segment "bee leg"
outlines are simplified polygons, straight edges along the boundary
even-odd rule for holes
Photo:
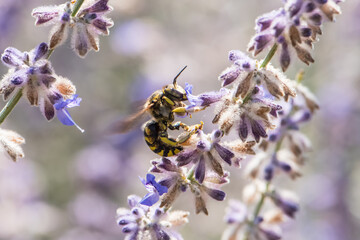
[[[162,143],[166,144],[167,145],[172,146],[174,147],[178,145],[177,141],[175,139],[171,138],[169,138],[167,133],[165,132],[161,132],[159,135],[159,137]]]
[[[179,130],[184,124],[185,126],[185,124],[179,121],[174,123],[173,123],[168,126],[170,130]]]
[[[177,137],[176,142],[179,142],[177,143],[182,144],[189,140],[190,138],[193,134],[189,132],[184,132],[182,133]]]
[[[181,128],[187,127],[187,125],[179,121],[172,124],[169,124],[168,128],[171,130],[179,130]]]
[[[187,128],[189,129],[187,131],[193,132],[194,133],[198,131],[198,130],[202,130],[203,126],[204,123],[201,121],[200,124],[193,125]]]
[[[174,106],[175,104],[175,102],[169,98],[165,96],[162,96],[162,99],[166,101],[169,105]]]
[[[176,140],[179,144],[185,143],[186,141],[190,139],[191,136],[195,134],[198,130],[201,130],[203,126],[203,123],[202,120],[200,124],[198,124],[190,126],[186,126],[183,128],[187,131],[178,136]]]
[[[174,109],[173,108],[172,112],[180,114],[181,113],[192,113],[202,111],[206,109],[206,107],[195,107],[188,109],[185,108],[187,107],[178,107]]]

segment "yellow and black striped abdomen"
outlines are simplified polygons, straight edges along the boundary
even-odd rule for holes
[[[160,125],[157,121],[151,120],[146,123],[144,129],[144,134],[145,140],[150,149],[157,154],[164,157],[168,157],[173,156],[177,154],[183,150],[182,146],[177,146],[177,142],[173,139],[168,137],[166,130],[161,129]]]

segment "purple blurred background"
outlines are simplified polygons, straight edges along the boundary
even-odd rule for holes
[[[57,120],[48,123],[37,108],[32,108],[22,99],[18,105],[2,127],[16,131],[27,139],[24,148],[26,157],[16,164],[0,158],[0,239],[15,240],[48,239],[71,240],[107,240],[124,239],[115,221],[116,207],[126,206],[126,196],[132,194],[144,195],[146,191],[137,177],[144,176],[150,165],[149,161],[157,156],[149,150],[144,142],[140,126],[125,135],[107,135],[106,131],[112,123],[134,112],[134,107],[140,104],[155,90],[169,83],[183,66],[189,65],[178,81],[182,86],[187,82],[193,84],[195,94],[220,88],[217,75],[229,65],[227,58],[228,51],[234,49],[245,51],[252,34],[256,17],[281,6],[281,0],[266,1],[262,0],[247,1],[193,0],[175,1],[109,0],[115,11],[109,14],[115,23],[109,37],[100,37],[100,53],[91,52],[84,61],[73,53],[68,42],[55,51],[51,59],[56,72],[71,79],[77,87],[78,93],[83,100],[80,108],[70,110],[73,118],[86,131],[83,135],[74,127],[65,127]],[[313,149],[303,170],[304,176],[294,183],[285,177],[278,179],[285,187],[295,189],[301,200],[301,209],[295,221],[291,221],[284,227],[284,239],[351,240],[358,239],[360,232],[360,160],[360,103],[359,99],[360,79],[360,2],[349,1],[341,4],[343,15],[338,16],[336,23],[326,23],[314,52],[315,63],[309,68],[295,59],[286,74],[293,79],[300,68],[306,70],[304,82],[319,98],[321,108],[311,123],[304,128],[313,143]],[[30,50],[40,42],[47,41],[49,28],[36,28],[30,13],[33,8],[43,5],[64,3],[59,0],[44,1],[36,0],[0,0],[0,50],[13,46],[23,51]],[[226,225],[222,221],[228,198],[241,198],[241,186],[250,180],[243,178],[242,169],[231,169],[231,184],[226,186],[227,200],[222,202],[209,201],[209,216],[195,215],[192,201],[188,201],[191,193],[186,193],[177,200],[174,208],[190,211],[190,223],[180,231],[185,239],[219,239]],[[211,130],[212,108],[183,121],[190,123],[205,122],[205,130]],[[0,73],[5,74],[7,69],[0,65]]]

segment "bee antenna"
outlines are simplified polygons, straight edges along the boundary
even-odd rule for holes
[[[180,75],[187,67],[186,65],[175,77],[173,81],[173,85],[176,86],[176,81],[177,79]]]

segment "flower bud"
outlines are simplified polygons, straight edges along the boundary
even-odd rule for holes
[[[41,43],[35,48],[34,53],[33,61],[37,61],[45,56],[46,53],[47,55],[48,50],[48,46],[45,42]]]

